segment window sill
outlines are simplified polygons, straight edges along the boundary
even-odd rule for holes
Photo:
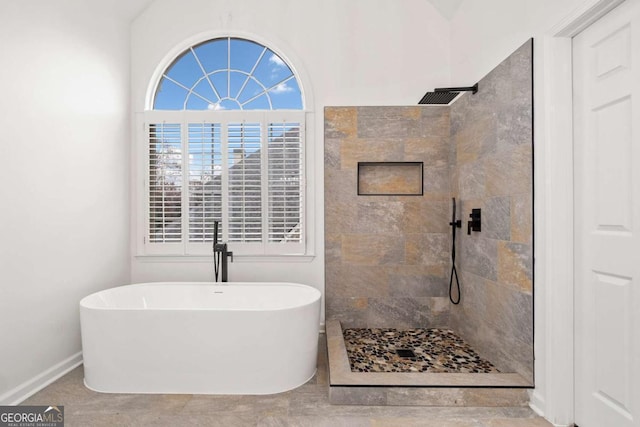
[[[305,255],[233,255],[233,263],[308,263],[313,261],[316,256],[311,254]],[[135,259],[140,262],[149,263],[213,263],[213,255],[206,256],[200,255],[136,255]]]

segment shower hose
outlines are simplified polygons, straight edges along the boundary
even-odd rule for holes
[[[459,304],[461,295],[460,290],[460,286],[455,262],[456,258],[456,228],[461,227],[461,221],[456,221],[456,202],[454,197],[453,199],[452,222],[449,224],[452,228],[452,251],[451,255],[452,261],[452,266],[450,278],[449,289],[449,297],[451,302],[456,305]],[[458,298],[454,299],[453,294],[453,286],[454,276],[457,292],[457,297]]]

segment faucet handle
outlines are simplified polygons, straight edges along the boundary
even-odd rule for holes
[[[468,223],[468,228],[467,232],[470,236],[471,231],[477,232],[481,232],[481,209],[477,208],[474,208],[469,216],[471,219]]]
[[[227,255],[230,259],[230,262],[233,262],[233,252],[231,251],[229,251],[228,250]]]

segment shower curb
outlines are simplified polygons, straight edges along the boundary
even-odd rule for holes
[[[528,389],[533,387],[523,377],[516,373],[481,374],[477,373],[404,373],[352,372],[350,366],[344,341],[341,323],[337,320],[327,320],[326,331],[329,365],[329,399],[332,404],[344,405],[409,406],[463,406],[486,407],[527,406],[529,402]]]

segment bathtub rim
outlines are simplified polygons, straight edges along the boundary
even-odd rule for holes
[[[145,282],[122,285],[109,288],[94,292],[82,298],[79,302],[79,310],[114,311],[219,311],[250,312],[273,312],[291,310],[309,306],[317,303],[321,304],[322,296],[322,292],[313,286],[292,282],[217,282],[195,281],[163,281],[159,282]],[[87,304],[88,300],[93,297],[94,298],[99,294],[106,293],[115,289],[141,287],[159,285],[179,285],[181,284],[218,287],[223,288],[233,286],[245,286],[266,285],[290,287],[306,288],[315,293],[315,295],[310,301],[303,304],[289,306],[276,308],[262,308],[258,309],[242,308],[226,308],[222,309],[210,308],[197,308],[193,307],[173,308],[166,307],[146,308],[103,307]]]

